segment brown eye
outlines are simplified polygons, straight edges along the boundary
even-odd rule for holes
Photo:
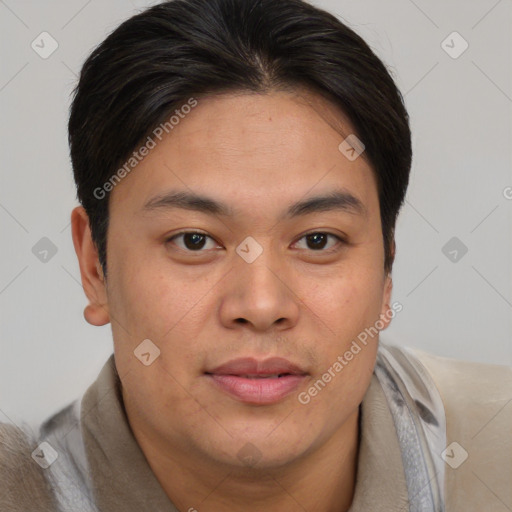
[[[203,250],[208,243],[209,240],[213,247],[207,247],[207,249],[211,248],[215,248],[217,246],[213,239],[207,235],[203,233],[197,232],[183,232],[175,235],[168,239],[167,242],[171,242],[176,244],[180,248],[187,251],[198,252],[203,252],[202,248]],[[182,241],[178,244],[177,240]]]
[[[328,235],[324,233],[313,233],[315,234],[307,235],[306,238],[308,246],[308,247],[314,250],[323,249],[327,243],[328,237]]]
[[[306,243],[306,247],[299,247],[302,248],[309,249],[314,251],[329,252],[336,247],[337,243],[342,243],[345,241],[336,235],[329,233],[320,232],[316,232],[305,235],[300,239],[298,243],[305,239]],[[334,239],[334,243],[328,246],[329,238]]]

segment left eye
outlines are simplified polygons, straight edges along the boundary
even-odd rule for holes
[[[335,246],[337,242],[344,242],[341,238],[335,235],[328,233],[319,232],[315,232],[303,236],[299,241],[306,240],[306,249],[310,249],[316,251],[321,251],[325,249],[328,244],[328,238],[330,237],[335,240],[334,246]],[[333,245],[331,245],[325,252],[329,252],[329,250],[333,248]]]
[[[195,252],[201,252],[202,249],[213,249],[219,245],[209,236],[200,232],[183,232],[175,235],[168,239],[167,242],[173,242],[182,249]],[[306,243],[306,247],[298,247],[304,249],[309,249],[315,251],[320,251],[329,252],[336,244],[344,241],[339,237],[330,233],[316,232],[302,236],[296,244],[304,240]],[[335,242],[329,246],[328,241],[330,237]],[[210,241],[211,247],[207,247],[207,242]],[[176,243],[176,240],[180,240],[181,239],[182,243]]]

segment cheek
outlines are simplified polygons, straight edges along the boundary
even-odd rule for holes
[[[308,289],[308,293],[303,295],[307,298],[304,302],[308,309],[315,313],[314,317],[323,330],[330,330],[333,336],[337,336],[340,341],[346,341],[348,337],[356,335],[378,319],[381,310],[382,294],[382,277],[380,273],[353,268],[345,270],[341,276],[327,279],[320,285],[316,283]]]
[[[149,337],[162,338],[193,308],[200,298],[200,289],[195,290],[194,286],[180,278],[175,278],[168,272],[154,265],[135,264],[131,265],[124,263],[118,267],[113,279],[112,292],[109,296],[109,307],[115,317],[123,320],[129,327],[131,337]]]
[[[378,346],[378,335],[369,335],[370,329],[379,318],[381,294],[374,278],[354,281],[348,278],[342,280],[323,291],[323,297],[314,296],[310,298],[312,309],[315,303],[324,305],[322,311],[314,310],[326,322],[321,322],[317,331],[315,350],[319,360],[318,373],[314,376],[313,384],[319,380],[327,384],[318,384],[322,390],[315,399],[315,403],[319,410],[328,411],[332,404],[337,404],[343,412],[352,411],[361,400],[369,384],[373,370]]]
[[[352,272],[346,272],[342,278],[331,280],[329,286],[315,287],[315,292],[309,295],[307,306],[314,311],[315,324],[317,322],[315,349],[319,362],[318,373],[314,378],[328,383],[315,401],[318,408],[330,408],[329,404],[336,403],[345,411],[353,409],[362,398],[371,378],[378,346],[378,335],[369,335],[368,330],[379,318],[382,295],[381,276],[378,272],[363,272],[354,268]]]
[[[123,384],[135,407],[151,423],[169,408],[184,410],[192,417],[200,412],[200,408],[185,389],[189,389],[191,384],[190,368],[197,368],[197,348],[183,337],[184,333],[193,341],[197,333],[192,331],[191,320],[196,310],[191,311],[190,303],[194,303],[193,297],[186,297],[180,286],[170,286],[172,279],[162,273],[146,270],[139,272],[131,272],[129,268],[123,268],[118,274],[123,277],[117,280],[112,295],[112,310],[116,320],[112,320],[112,326],[116,361],[120,374],[124,376]],[[148,339],[160,350],[158,357],[147,367],[135,356],[134,352],[142,341]]]
[[[122,381],[126,399],[130,401],[131,410],[144,424],[157,431],[166,439],[178,435],[179,438],[190,435],[190,430],[200,429],[209,418],[201,401],[196,399],[194,391],[189,389],[186,383],[183,383],[180,375],[176,375],[165,367],[165,362],[159,358],[149,367],[132,363],[129,372],[125,372]],[[176,420],[176,411],[179,411],[180,420]]]
[[[140,377],[142,384],[154,393],[170,393],[180,383],[187,386],[191,377],[186,370],[198,367],[198,347],[194,341],[199,339],[209,303],[204,297],[205,292],[201,286],[193,286],[187,280],[176,278],[151,266],[134,273],[129,266],[121,267],[113,280],[112,292],[109,298],[109,307],[112,313],[111,321],[115,345],[120,364],[127,370],[131,370]],[[147,339],[151,340],[160,351],[158,358],[147,368],[134,356],[134,352],[141,342]],[[154,375],[151,379],[145,378]]]

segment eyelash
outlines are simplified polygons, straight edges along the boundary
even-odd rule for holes
[[[305,238],[312,235],[319,234],[327,235],[329,237],[334,237],[339,242],[334,247],[326,250],[320,249],[316,250],[312,249],[308,249],[311,251],[326,254],[330,254],[336,252],[340,249],[340,245],[342,246],[347,244],[347,241],[341,237],[332,233],[320,231],[313,231],[303,235],[298,239],[296,243]],[[189,234],[195,234],[203,236],[212,240],[214,240],[213,238],[205,233],[198,231],[183,231],[173,235],[165,240],[165,244],[172,242],[177,238],[184,235]],[[179,249],[189,253],[198,253],[205,252],[207,251],[202,249],[195,251],[179,247]]]

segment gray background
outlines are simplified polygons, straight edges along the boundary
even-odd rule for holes
[[[511,287],[512,199],[511,144],[512,1],[508,0],[391,0],[326,0],[313,2],[335,13],[364,38],[387,64],[405,98],[412,124],[414,160],[408,197],[398,223],[393,299],[404,305],[381,340],[416,347],[447,357],[512,365],[512,292]],[[1,154],[0,221],[2,240],[2,257],[0,269],[0,421],[39,421],[77,397],[90,385],[112,350],[110,326],[98,328],[87,324],[81,315],[86,304],[71,238],[68,215],[76,202],[68,154],[66,126],[70,94],[83,61],[93,48],[118,24],[152,2],[120,0],[92,0],[50,1],[0,0],[1,68],[0,74]],[[44,60],[30,45],[45,30],[59,43],[56,51]],[[42,262],[33,248],[44,236],[51,240],[58,251]],[[444,50],[458,53],[462,47],[458,36],[445,39],[456,30],[470,46],[455,59]],[[452,237],[457,237],[455,245],[442,249]],[[469,249],[463,256],[461,243]]]

